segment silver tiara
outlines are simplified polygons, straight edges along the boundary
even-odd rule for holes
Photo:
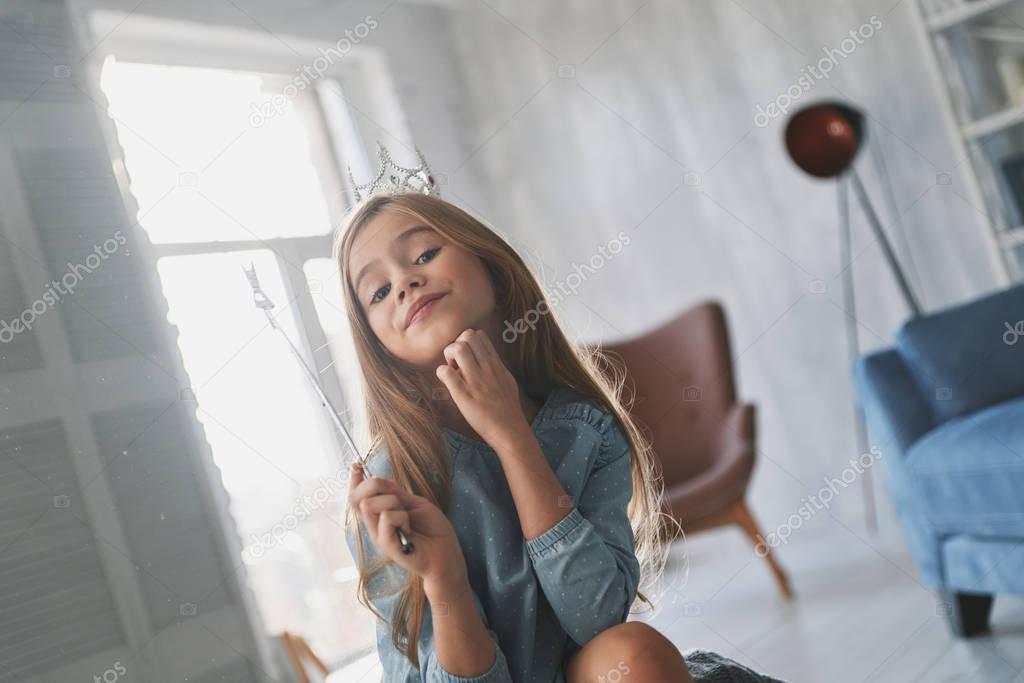
[[[440,196],[440,189],[423,155],[418,148],[414,148],[421,164],[418,168],[408,168],[397,165],[381,143],[377,141],[376,145],[379,162],[379,169],[376,176],[371,182],[361,185],[356,183],[350,166],[348,171],[356,202],[379,192],[387,192],[393,194],[404,191],[415,191]]]

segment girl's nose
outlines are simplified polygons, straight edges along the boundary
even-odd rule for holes
[[[402,301],[410,295],[414,287],[423,287],[422,276],[418,274],[408,276],[408,279],[402,281],[400,291]]]

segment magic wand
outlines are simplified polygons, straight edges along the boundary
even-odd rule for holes
[[[365,458],[360,452],[349,432],[323,390],[319,382],[299,352],[292,343],[287,334],[277,323],[271,312],[274,305],[261,288],[256,274],[254,266],[251,262],[249,268],[242,267],[253,291],[255,306],[263,310],[270,325],[283,336],[288,346],[328,413],[335,427],[345,439],[351,450],[355,453],[364,474],[369,478],[373,477],[366,465]],[[403,553],[408,555],[414,551],[414,546],[408,539],[401,528],[395,527]]]

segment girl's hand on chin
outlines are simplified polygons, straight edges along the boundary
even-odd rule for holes
[[[477,434],[493,448],[529,430],[520,402],[518,383],[500,357],[488,336],[481,330],[467,329],[442,351],[448,363],[437,367],[436,374],[445,385],[463,416]]]

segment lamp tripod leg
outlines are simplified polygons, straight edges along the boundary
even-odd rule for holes
[[[856,328],[856,307],[851,258],[851,238],[847,175],[839,177],[837,188],[840,231],[840,263],[842,275],[844,307],[847,313],[844,321],[848,348],[848,370],[852,369],[853,363],[859,355],[859,341]],[[864,502],[866,527],[872,535],[877,534],[877,518],[871,471],[865,471],[862,476],[862,491]],[[863,414],[860,404],[855,399],[854,408],[854,421],[859,455],[868,452],[867,437]]]
[[[896,279],[905,300],[914,317],[921,315],[921,309],[908,283],[882,227],[874,208],[858,175],[852,167],[848,174],[858,199],[864,210],[871,228],[882,247],[883,253],[888,263],[889,267]]]

